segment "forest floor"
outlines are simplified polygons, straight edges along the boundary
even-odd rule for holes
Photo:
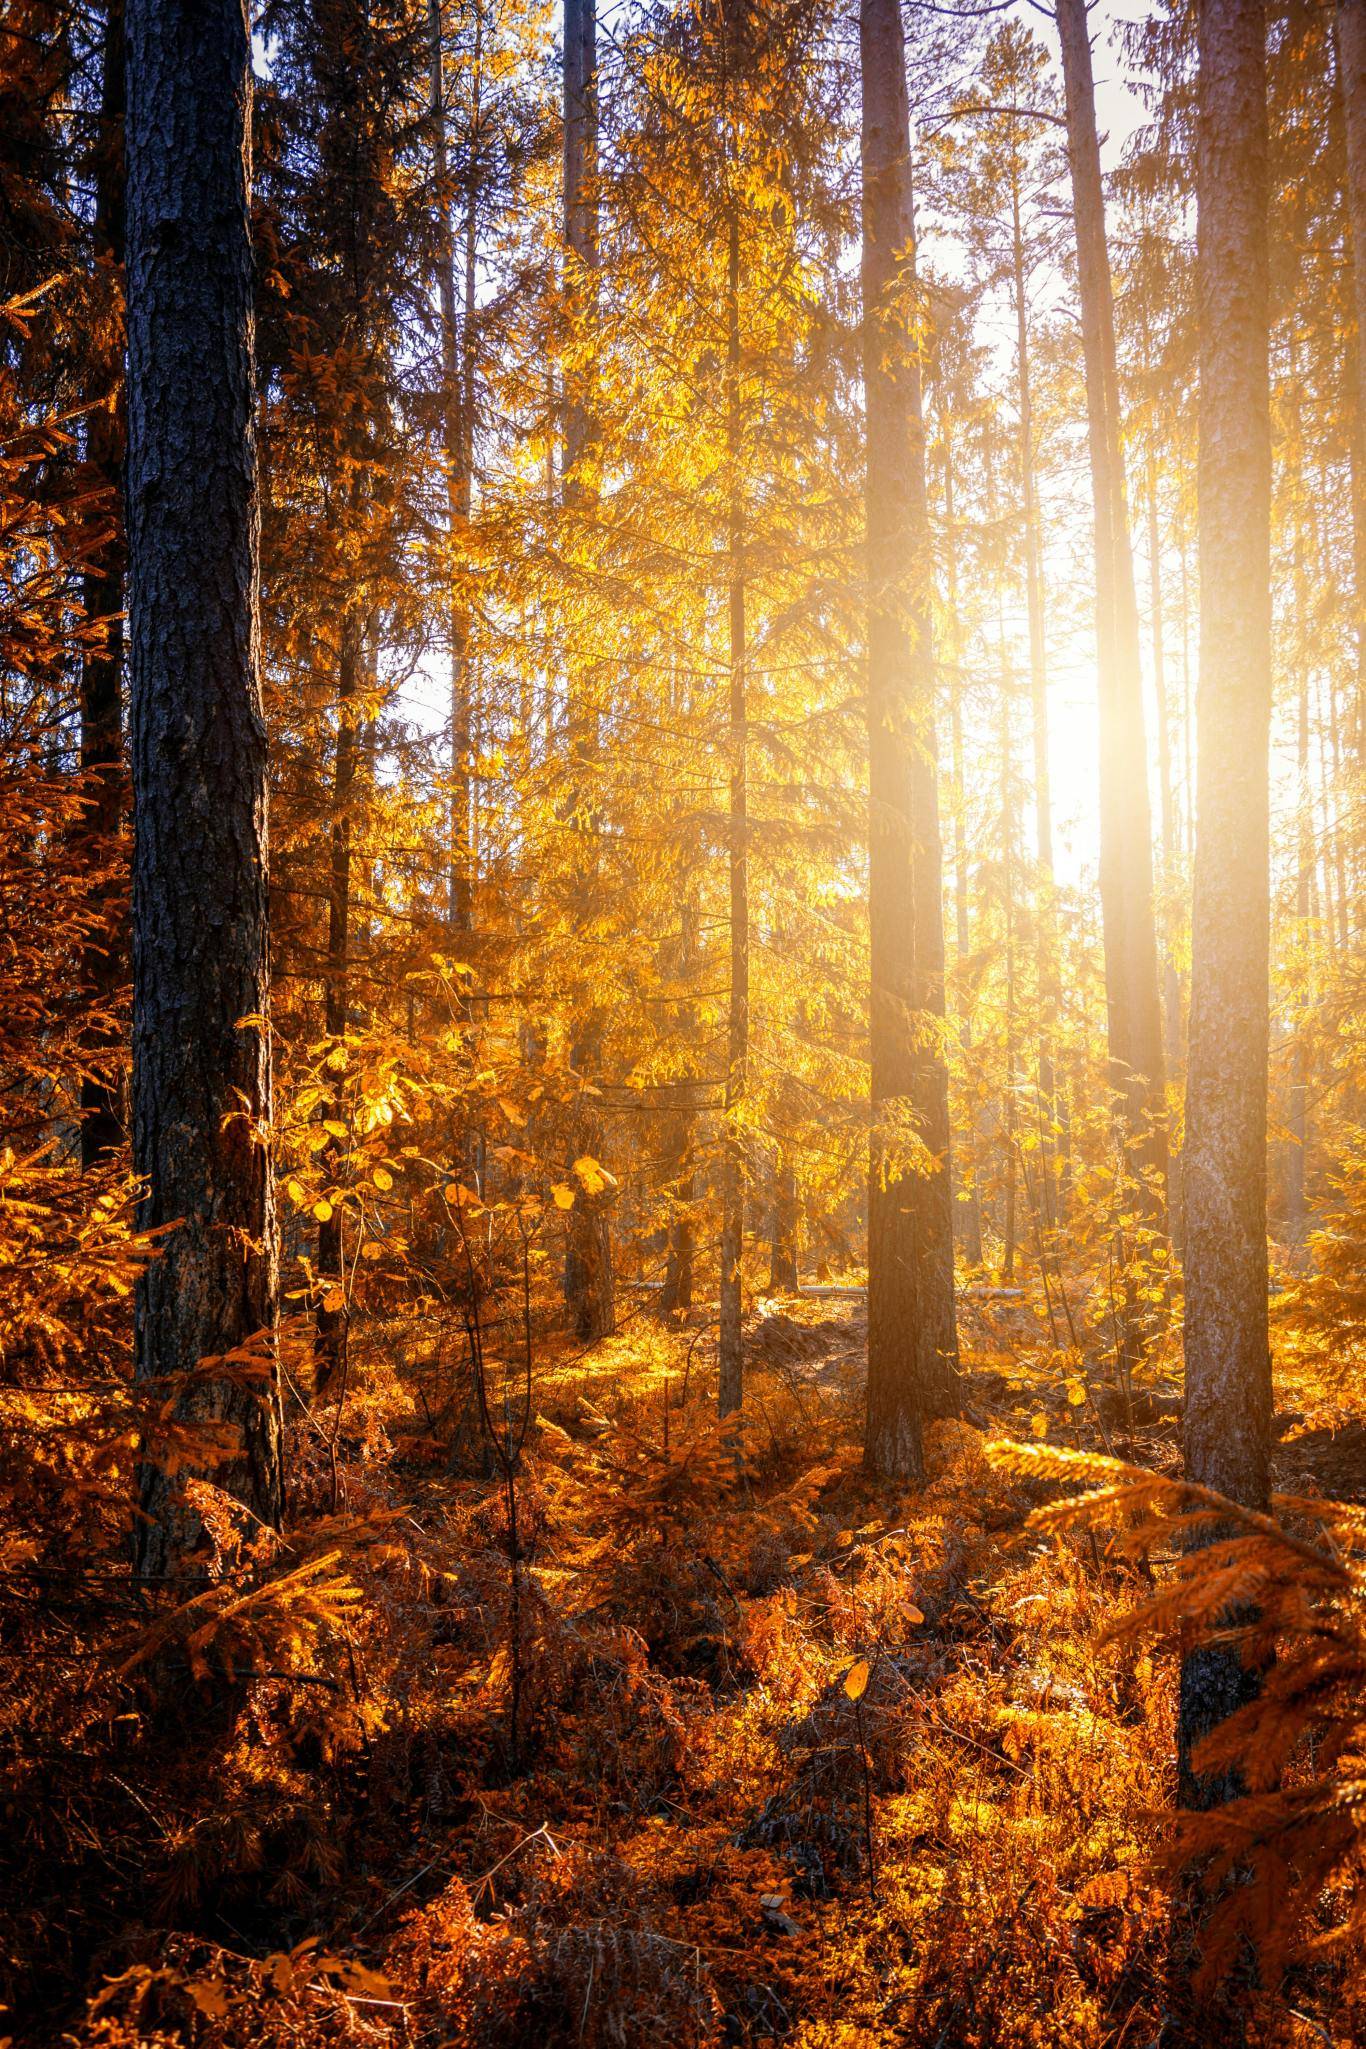
[[[1243,1974],[1224,2008],[1194,2005],[1182,1970],[1193,1910],[1155,1871],[1173,1790],[1174,1660],[1102,1633],[1147,1588],[1139,1568],[1090,1538],[1043,1538],[1027,1521],[1038,1492],[1006,1480],[983,1459],[988,1436],[1043,1436],[1175,1469],[1180,1431],[1174,1372],[1150,1374],[1135,1418],[1075,1379],[1026,1297],[970,1292],[964,1303],[965,1419],[932,1427],[923,1490],[873,1485],[858,1464],[865,1332],[856,1300],[760,1304],[748,1327],[744,1461],[711,1419],[709,1324],[668,1328],[645,1314],[589,1355],[540,1363],[515,1503],[461,1393],[455,1343],[375,1325],[360,1335],[346,1404],[292,1426],[293,1584],[315,1589],[256,1624],[224,1612],[184,1661],[140,1666],[112,1685],[74,1683],[99,1631],[74,1604],[31,1637],[45,1710],[7,1718],[25,1768],[6,1773],[11,1835],[1,1866],[16,2039],[132,2048],[257,2049],[336,2042],[502,2049],[527,2043],[669,2049],[776,2041],[807,2048],[1366,2042],[1366,1987],[1326,1965],[1264,1994]],[[1366,1430],[1327,1395],[1282,1387],[1281,1482],[1366,1498]]]

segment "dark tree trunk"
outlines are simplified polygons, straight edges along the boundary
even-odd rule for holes
[[[943,1018],[944,980],[941,855],[934,748],[934,662],[930,631],[931,570],[920,363],[906,339],[914,328],[914,229],[903,36],[897,0],[861,0],[863,362],[866,406],[869,741],[870,745],[871,1147],[868,1225],[869,1365],[865,1460],[871,1472],[913,1480],[922,1474],[922,1418],[951,1411],[957,1403],[957,1343],[954,1311],[947,1077],[941,1046],[923,1030],[923,1014]],[[930,1172],[911,1172],[905,1157],[908,1129],[929,1149]]]
[[[1246,0],[1201,0],[1199,22],[1198,226],[1200,622],[1197,827],[1194,874],[1192,994],[1184,1156],[1186,1311],[1185,1463],[1188,1476],[1258,1510],[1268,1502],[1272,1394],[1268,1334],[1266,1205],[1269,895],[1269,753],[1271,661],[1266,59],[1263,8]],[[1227,1775],[1199,1778],[1191,1769],[1192,1746],[1238,1704],[1253,1681],[1232,1652],[1218,1648],[1191,1655],[1183,1663],[1180,1706],[1181,1798],[1186,1805],[1211,1805],[1231,1790]]]
[[[268,1141],[271,1115],[268,986],[266,739],[258,669],[257,515],[249,181],[251,51],[241,0],[128,0],[128,500],[132,770],[135,802],[133,1100],[135,1166],[148,1182],[140,1220],[145,1227],[174,1226],[137,1289],[137,1371],[141,1381],[189,1371],[275,1325],[277,1288],[276,1222]],[[177,1400],[181,1415],[237,1425],[241,1448],[212,1475],[267,1524],[279,1522],[282,1493],[279,1397],[274,1370],[263,1388],[203,1377]],[[140,1570],[168,1571],[198,1539],[201,1526],[173,1478],[149,1462],[141,1470]]]
[[[106,1015],[126,972],[127,931],[122,887],[109,875],[123,813],[124,783],[121,687],[124,641],[123,627],[125,547],[122,477],[124,426],[122,402],[100,403],[89,418],[86,456],[93,486],[108,507],[112,532],[83,580],[83,609],[87,620],[106,622],[104,643],[84,657],[81,680],[81,767],[92,802],[85,822],[97,883],[100,923],[82,953],[82,988],[94,1011]],[[122,0],[110,0],[106,17],[99,141],[95,161],[94,243],[97,260],[117,272],[125,257],[124,182],[125,42]],[[83,1166],[88,1168],[117,1148],[124,1138],[118,1069],[120,1034],[108,1025],[99,1025],[94,1035],[90,1070],[81,1084],[81,1145]],[[108,382],[118,389],[113,365],[105,365]]]
[[[1123,1107],[1130,1161],[1145,1175],[1146,1203],[1155,1222],[1164,1218],[1167,1163],[1161,1004],[1154,910],[1152,839],[1142,692],[1140,635],[1130,540],[1116,361],[1113,297],[1105,230],[1103,191],[1085,0],[1055,0],[1066,91],[1068,145],[1073,189],[1095,528],[1100,730],[1100,869],[1109,1044],[1115,1093]]]
[[[341,620],[338,656],[337,735],[331,807],[327,953],[324,975],[325,1029],[334,1049],[343,1051],[350,1010],[352,866],[353,821],[360,735],[356,720],[356,700],[362,649],[360,627],[354,609],[348,606]],[[349,1322],[345,1285],[342,1207],[333,1203],[331,1214],[318,1224],[317,1271],[324,1293],[317,1312],[316,1392],[320,1395],[345,1384]],[[331,1136],[323,1157],[333,1178],[340,1174],[348,1143]],[[325,1114],[330,1122],[346,1122],[342,1069]]]
[[[594,273],[598,262],[597,177],[597,81],[595,0],[565,0],[563,67],[564,113],[564,202],[566,243],[577,266],[575,289]],[[608,1201],[587,1195],[575,1177],[576,1200],[566,1223],[565,1297],[572,1329],[582,1344],[608,1335],[614,1324],[614,1293]],[[591,783],[598,767],[598,719],[584,689],[584,678],[571,678],[570,745],[574,820],[582,840],[575,890],[581,916],[588,923],[600,885]],[[580,386],[565,393],[564,497],[567,504],[580,503],[586,487],[579,468],[595,437],[590,393]],[[603,1028],[601,1015],[590,993],[573,1040],[572,1058],[575,1071],[590,1084],[601,1064]],[[595,1156],[601,1140],[585,1093],[574,1121],[574,1154]]]

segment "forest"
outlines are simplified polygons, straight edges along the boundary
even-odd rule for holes
[[[1366,2044],[1366,0],[475,0],[0,0],[0,2049],[1183,2049]]]

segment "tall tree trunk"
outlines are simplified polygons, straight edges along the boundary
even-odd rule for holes
[[[954,804],[953,818],[955,942],[957,964],[960,976],[970,951],[965,759],[962,709],[965,686],[960,629],[955,479],[951,430],[946,419],[943,434],[945,547],[952,765]],[[963,1170],[956,1194],[959,1233],[965,1260],[973,1267],[982,1265],[981,1197],[977,1177],[977,1108],[974,1091],[959,1152]],[[972,1022],[964,1007],[959,1022],[959,1042],[965,1054],[972,1053]]]
[[[174,1225],[137,1288],[137,1375],[144,1381],[186,1372],[276,1323],[277,1239],[270,1156],[267,763],[259,668],[252,282],[249,206],[251,47],[242,0],[128,0],[128,500],[132,759],[135,807],[133,1095],[134,1163],[148,1184],[139,1219],[145,1228]],[[273,1366],[263,1390],[202,1376],[176,1399],[180,1415],[238,1426],[241,1446],[212,1476],[266,1523],[278,1522],[282,1501],[279,1389]],[[140,1571],[168,1571],[198,1540],[202,1525],[173,1478],[148,1460],[141,1469]]]
[[[1039,1171],[1039,1230],[1046,1255],[1051,1254],[1058,1213],[1054,1158],[1057,1111],[1052,1031],[1060,1007],[1050,775],[1043,565],[1036,481],[1026,278],[1019,178],[1012,180],[1012,263],[1016,321],[1019,448],[1024,533],[1037,855],[1039,870],[1036,951],[1040,1019],[1038,1057]]]
[[[1106,971],[1108,1031],[1115,1092],[1123,1107],[1129,1158],[1144,1175],[1151,1215],[1160,1224],[1165,1204],[1167,1160],[1161,1009],[1153,897],[1152,840],[1142,693],[1140,638],[1126,495],[1116,360],[1113,297],[1105,229],[1102,179],[1085,0],[1055,0],[1066,93],[1068,146],[1073,190],[1095,528],[1100,730],[1100,876]]]
[[[1150,446],[1146,460],[1146,504],[1153,673],[1158,732],[1159,811],[1163,882],[1162,929],[1162,983],[1166,1063],[1169,1071],[1179,1062],[1181,1042],[1181,981],[1167,907],[1177,878],[1178,845],[1173,780],[1170,710],[1165,657],[1165,629],[1156,459]]]
[[[1271,661],[1266,59],[1263,8],[1253,0],[1201,0],[1199,15],[1198,209],[1200,632],[1197,830],[1194,873],[1192,1001],[1184,1158],[1186,1249],[1184,1460],[1189,1477],[1258,1510],[1268,1502],[1272,1390],[1268,1338],[1266,1201],[1269,901],[1269,753]],[[1191,1748],[1244,1698],[1252,1679],[1227,1649],[1206,1649],[1183,1661],[1180,1710],[1181,1794],[1185,1805],[1211,1805],[1230,1791],[1228,1775],[1197,1776]]]
[[[597,85],[595,0],[564,0],[564,200],[566,244],[577,267],[576,288],[593,275],[598,263],[597,176]],[[574,1333],[582,1343],[594,1342],[610,1333],[615,1318],[608,1200],[588,1194],[573,1177],[577,1200],[568,1215],[564,1295]],[[597,713],[584,700],[583,679],[571,676],[569,734],[575,829],[582,841],[575,887],[579,913],[585,925],[591,917],[599,885],[593,781],[599,762]],[[567,505],[579,502],[586,489],[579,467],[595,436],[589,392],[565,386],[564,494]],[[576,1073],[590,1086],[601,1061],[603,1026],[597,1002],[590,992],[575,1032],[571,1056]],[[571,1139],[576,1156],[596,1153],[600,1140],[586,1090],[581,1096]]]
[[[914,1480],[923,1472],[922,1418],[956,1408],[958,1355],[954,1305],[947,1073],[935,1025],[944,1013],[944,951],[940,836],[934,752],[935,674],[930,625],[932,591],[920,361],[907,339],[915,328],[914,228],[903,34],[897,0],[860,0],[863,346],[866,423],[870,787],[871,1143],[868,1216],[868,1403],[865,1460],[870,1472]],[[928,1171],[914,1172],[905,1158],[908,1135],[919,1139],[931,1155]]]
[[[100,926],[84,946],[81,973],[83,991],[93,1010],[106,1012],[126,971],[123,892],[107,878],[123,810],[122,670],[125,544],[121,472],[124,440],[123,404],[111,398],[89,416],[86,454],[93,485],[108,505],[112,531],[83,580],[82,603],[86,620],[106,622],[103,645],[86,653],[82,664],[80,751],[82,772],[93,802],[84,825],[99,881]],[[125,252],[124,189],[125,38],[122,0],[109,0],[105,24],[99,140],[95,160],[94,244],[97,260],[114,272],[122,266]],[[118,1032],[106,1026],[97,1029],[91,1067],[81,1084],[81,1146],[83,1167],[89,1167],[118,1147],[123,1137],[118,1070]],[[104,365],[110,385],[118,387],[113,365]]]
[[[356,719],[356,698],[362,652],[360,624],[352,605],[342,615],[338,653],[337,734],[331,807],[327,954],[324,973],[325,1028],[334,1051],[343,1052],[349,1020],[351,951],[352,835],[359,735]],[[318,1223],[317,1272],[324,1291],[317,1313],[316,1391],[322,1395],[335,1384],[344,1388],[349,1326],[343,1256],[343,1213],[340,1205],[332,1204],[331,1214]],[[325,1112],[329,1121],[345,1123],[344,1068],[337,1073],[335,1090]],[[323,1155],[332,1176],[340,1175],[348,1142],[332,1135]]]
[[[449,180],[441,8],[441,0],[429,0],[430,82],[434,166],[438,201],[437,268],[441,312],[442,424],[446,476],[449,592],[448,622],[451,674],[451,781],[449,833],[448,920],[454,933],[468,933],[473,921],[471,806],[471,714],[468,656],[470,620],[460,577],[455,572],[454,551],[470,515],[472,438],[466,412],[460,343],[469,351],[469,309],[466,305],[462,324],[457,322],[455,237]],[[482,53],[482,9],[476,14],[474,72],[477,93]],[[476,178],[472,163],[468,172],[471,209]]]
[[[741,484],[742,448],[740,294],[740,238],[738,206],[733,200],[729,211],[727,274],[727,455],[729,474],[728,545],[728,743],[729,765],[728,879],[730,974],[727,1065],[722,1153],[722,1211],[720,1253],[719,1411],[723,1417],[739,1407],[743,1398],[742,1271],[745,1212],[745,1147],[738,1120],[746,1096],[749,1047],[749,966],[748,765],[744,511]]]
[[[1357,634],[1357,673],[1354,727],[1358,755],[1366,758],[1366,0],[1337,0],[1335,30],[1338,80],[1345,122],[1347,172],[1345,200],[1351,245],[1355,340],[1351,382],[1355,401],[1352,452],[1354,564]]]

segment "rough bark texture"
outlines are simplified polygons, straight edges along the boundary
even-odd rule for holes
[[[598,262],[597,175],[597,85],[595,0],[565,0],[563,66],[564,116],[564,208],[566,244],[582,273],[590,276]],[[589,1198],[580,1190],[566,1228],[565,1296],[572,1328],[580,1342],[590,1343],[610,1333],[614,1322],[614,1291],[608,1204],[601,1198]],[[586,487],[577,470],[594,437],[590,394],[580,386],[565,391],[564,496],[572,504]],[[597,714],[585,704],[581,678],[571,678],[571,744],[575,774],[590,782],[598,755]],[[587,923],[599,885],[591,798],[579,792],[574,805],[584,844],[576,892]],[[602,1020],[591,998],[571,1049],[575,1070],[591,1083],[601,1060]],[[576,1119],[573,1144],[576,1154],[596,1154],[599,1142],[596,1121],[585,1095]]]
[[[1103,189],[1085,0],[1055,0],[1066,95],[1068,149],[1072,177],[1095,526],[1100,735],[1100,869],[1109,1045],[1116,1094],[1123,1106],[1132,1159],[1158,1183],[1151,1205],[1159,1219],[1164,1205],[1167,1164],[1161,1003],[1153,894],[1152,834],[1142,693],[1141,644],[1129,527],[1116,362],[1113,297],[1105,230]]]
[[[109,506],[111,534],[83,581],[82,603],[86,619],[107,622],[103,646],[88,653],[81,667],[80,764],[93,800],[85,823],[96,872],[107,871],[124,809],[123,733],[121,691],[125,555],[121,475],[124,447],[123,408],[102,404],[89,417],[86,457],[92,484]],[[98,260],[116,269],[123,265],[125,250],[124,181],[125,45],[122,0],[111,0],[106,16],[99,140],[95,168],[94,241]],[[119,1034],[111,1030],[99,1033],[81,1089],[82,1164],[88,1168],[120,1145],[124,1136],[119,1072]],[[84,947],[81,984],[93,1006],[106,1009],[126,974],[127,917],[108,879],[98,883],[102,928]]]
[[[866,413],[870,790],[871,1106],[875,1125],[870,1162],[868,1238],[869,1372],[865,1457],[870,1470],[890,1477],[917,1478],[922,1470],[922,1417],[951,1411],[957,1404],[957,1343],[954,1311],[947,1074],[934,1024],[944,1013],[942,869],[934,745],[934,665],[930,629],[930,564],[920,363],[907,344],[914,293],[914,230],[903,36],[897,0],[861,0],[863,358]],[[935,1161],[929,1173],[908,1172],[896,1157],[905,1144],[888,1131],[899,1117],[908,1117]]]
[[[1345,122],[1347,170],[1346,197],[1351,250],[1355,331],[1354,376],[1356,415],[1353,445],[1353,506],[1358,669],[1354,723],[1358,752],[1366,758],[1366,0],[1338,0],[1335,25],[1338,76]]]
[[[184,1372],[275,1324],[277,1280],[276,1226],[266,1133],[271,1111],[268,999],[266,744],[258,673],[257,492],[253,405],[252,257],[249,230],[250,41],[242,0],[128,0],[128,514],[130,561],[131,747],[135,802],[133,1099],[135,1167],[147,1180],[143,1226],[175,1225],[137,1291],[137,1368],[140,1379]],[[241,1450],[212,1474],[267,1523],[281,1514],[280,1410],[273,1376],[263,1390],[203,1379],[180,1399],[181,1413],[237,1425]],[[199,1536],[199,1519],[181,1503],[179,1484],[150,1463],[142,1469],[141,1570],[168,1571]]]
[[[1243,0],[1201,0],[1197,170],[1198,226],[1200,621],[1197,820],[1194,872],[1192,995],[1184,1157],[1186,1308],[1185,1463],[1189,1476],[1259,1510],[1268,1498],[1271,1398],[1267,1305],[1266,1189],[1269,881],[1268,766],[1271,678],[1266,71],[1262,6]],[[1226,1796],[1227,1780],[1198,1780],[1189,1769],[1192,1745],[1242,1699],[1251,1679],[1227,1651],[1206,1651],[1183,1664],[1180,1719],[1182,1798],[1199,1806]]]

